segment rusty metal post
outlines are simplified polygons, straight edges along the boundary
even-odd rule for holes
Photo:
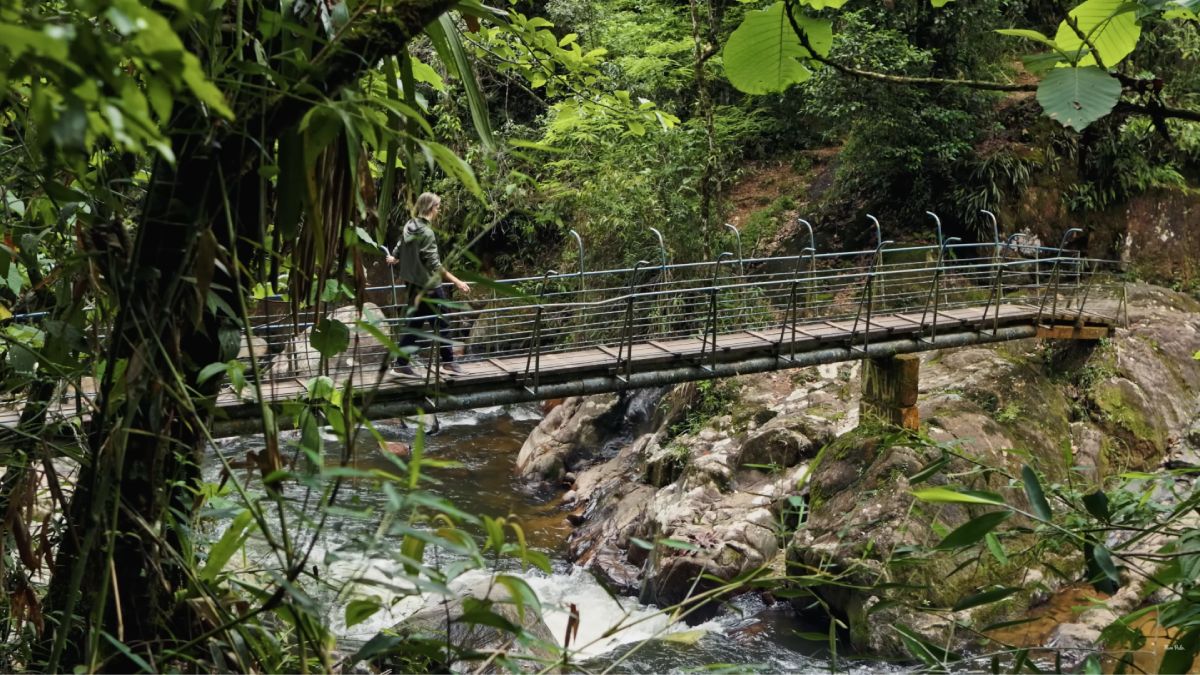
[[[533,367],[533,389],[524,384],[525,389],[536,394],[540,380],[540,360],[543,308],[543,301],[549,277],[558,273],[553,270],[548,270],[543,276],[538,296],[538,303],[536,310],[532,341],[528,352],[523,381],[527,382],[531,379],[529,375],[531,360]]]
[[[798,304],[798,288],[800,281],[800,268],[806,251],[810,253],[810,274],[815,265],[815,250],[806,246],[797,257],[796,264],[790,291],[789,305],[784,314],[784,321],[781,326],[780,337],[776,345],[776,356],[781,355],[781,349],[785,334],[790,325],[791,333],[790,349],[788,361],[794,360],[796,341],[797,326],[800,312]],[[806,294],[811,295],[811,288],[806,284]],[[807,306],[809,301],[806,295],[805,305]]]
[[[861,349],[864,354],[869,347],[869,343],[874,300],[875,277],[877,273],[877,265],[882,259],[882,253],[885,247],[894,243],[891,239],[878,243],[868,272],[863,294],[860,300],[850,337],[851,346],[853,343],[853,335],[857,332],[857,328],[865,307],[865,323],[866,327],[863,344]]]
[[[1064,234],[1060,242],[1052,269],[1050,282],[1047,284],[1046,289],[1042,296],[1037,315],[1037,322],[1041,323],[1042,316],[1050,294],[1054,294],[1054,302],[1052,306],[1052,314],[1057,314],[1057,300],[1058,285],[1060,274],[1060,264],[1065,247],[1068,242],[1074,235],[1082,233],[1082,229],[1078,228],[1070,228]]]
[[[635,289],[637,273],[642,266],[649,265],[648,261],[639,260],[634,266],[630,274],[627,295],[626,313],[621,337],[618,347],[616,362],[617,367],[620,368],[627,341],[629,354],[625,361],[626,374],[624,378],[617,374],[618,380],[627,381],[632,371],[633,324],[634,306],[636,300]]]
[[[939,243],[939,251],[931,287],[927,297],[921,320],[922,330],[924,329],[925,320],[930,308],[930,301],[933,301],[933,321],[928,342],[932,343],[936,338],[937,323],[940,306],[940,282],[944,267],[945,255],[948,246],[961,240],[957,237],[952,237],[944,240],[940,220],[933,212],[926,212],[936,220]]]
[[[722,252],[715,261],[712,280],[708,291],[710,300],[709,305],[709,313],[706,321],[702,338],[702,349],[700,355],[701,367],[711,372],[715,367],[716,361],[718,322],[717,285],[721,263],[726,259],[734,255],[730,252]],[[708,349],[708,337],[710,325],[712,333],[711,367],[704,366],[703,361]]]

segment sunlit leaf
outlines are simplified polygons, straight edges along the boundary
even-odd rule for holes
[[[969,491],[957,491],[941,487],[933,487],[911,492],[919,500],[934,503],[954,503],[977,504],[1004,506],[1004,502],[998,495]]]
[[[363,622],[382,609],[382,607],[377,599],[359,599],[357,598],[350,601],[345,608],[345,622],[347,629]]]
[[[1141,27],[1137,17],[1138,5],[1127,0],[1088,0],[1069,11],[1069,16],[1077,22],[1077,27],[1087,40],[1083,41],[1066,20],[1061,22],[1054,39],[1059,49],[1066,51],[1078,50],[1090,43],[1098,52],[1106,68],[1113,68],[1134,50],[1140,37]],[[1098,65],[1095,56],[1089,53],[1077,62],[1080,67]]]
[[[1052,515],[1050,507],[1046,499],[1038,478],[1036,474],[1028,465],[1023,465],[1021,473],[1026,495],[1035,514],[1041,519],[1048,522],[1052,519]]]
[[[762,94],[782,91],[794,84],[805,81],[811,77],[812,72],[803,62],[812,56],[794,32],[785,12],[785,3],[777,2],[766,9],[748,11],[740,26],[730,36],[723,51],[723,62],[728,79],[738,89],[749,94]],[[796,14],[795,19],[815,51],[826,56],[832,44],[832,25],[830,21]]]
[[[210,550],[205,566],[199,571],[199,579],[211,581],[215,580],[218,574],[223,571],[228,562],[236,552],[240,550],[249,535],[254,524],[253,514],[248,509],[244,509],[236,515],[226,530]]]

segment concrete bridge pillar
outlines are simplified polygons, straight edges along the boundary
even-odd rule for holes
[[[862,419],[872,417],[887,423],[907,429],[917,430],[919,426],[919,413],[916,405],[918,393],[920,359],[915,353],[879,358],[871,358],[864,361],[861,378],[862,382],[862,395],[859,414]]]

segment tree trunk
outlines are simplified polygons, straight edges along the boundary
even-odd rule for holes
[[[101,663],[98,654],[114,653],[101,637],[102,630],[157,667],[154,656],[197,635],[197,626],[180,603],[192,563],[190,537],[200,465],[218,377],[198,385],[197,376],[205,365],[235,358],[240,341],[236,318],[213,308],[209,293],[237,311],[253,280],[243,279],[241,289],[227,273],[234,268],[225,252],[261,237],[258,169],[262,148],[274,148],[276,135],[296,124],[311,106],[304,97],[281,97],[282,101],[247,110],[232,124],[215,126],[198,103],[181,101],[169,135],[177,160],[174,166],[158,161],[133,244],[99,257],[115,261],[104,270],[119,309],[106,356],[108,367],[97,398],[98,410],[89,434],[90,461],[84,465],[69,510],[70,525],[83,536],[63,538],[46,601],[48,631],[34,658],[45,669],[60,671],[82,664],[123,672],[137,667],[121,655]],[[315,83],[329,93],[353,81],[383,55],[401,49],[423,26],[448,8],[448,0],[411,0],[365,16],[336,43]],[[227,216],[234,219],[232,241]]]

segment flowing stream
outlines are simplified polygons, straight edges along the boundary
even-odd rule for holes
[[[589,573],[565,561],[565,541],[571,530],[557,495],[536,495],[513,476],[518,451],[540,416],[534,407],[520,407],[441,415],[441,432],[426,438],[426,457],[456,461],[461,467],[428,470],[441,482],[436,491],[467,513],[516,517],[526,532],[529,546],[547,554],[552,561],[552,574],[510,566],[505,571],[522,576],[538,594],[543,606],[544,622],[561,645],[566,629],[569,603],[579,608],[579,630],[572,646],[573,660],[583,661],[590,671],[613,665],[621,672],[662,672],[701,668],[711,664],[730,664],[742,671],[755,665],[771,671],[829,670],[830,660],[825,643],[806,640],[798,634],[820,628],[802,626],[783,602],[768,608],[759,597],[748,595],[733,599],[714,619],[695,627],[675,621],[630,597],[612,597]],[[421,596],[397,594],[398,602],[347,629],[344,609],[357,593],[378,595],[397,570],[395,561],[338,550],[353,537],[378,524],[332,515],[311,558],[332,589],[338,580],[367,579],[369,584],[349,591],[313,590],[345,647],[361,644],[381,630],[392,627],[424,605]],[[350,483],[342,500],[366,506],[383,504],[387,498],[382,491]],[[357,468],[395,469],[380,449],[363,445],[357,453]],[[239,457],[262,447],[261,437],[248,436],[220,442],[227,457]],[[375,425],[386,439],[411,441],[414,431],[391,421]],[[877,672],[880,666],[840,661],[837,668]],[[285,492],[285,498],[299,506],[307,491],[297,487]],[[206,467],[206,479],[215,480],[221,470],[215,460]],[[484,572],[467,572],[462,581],[469,582],[486,578]],[[265,545],[252,539],[246,547],[266,555]],[[609,629],[620,622],[630,627],[608,636]]]

